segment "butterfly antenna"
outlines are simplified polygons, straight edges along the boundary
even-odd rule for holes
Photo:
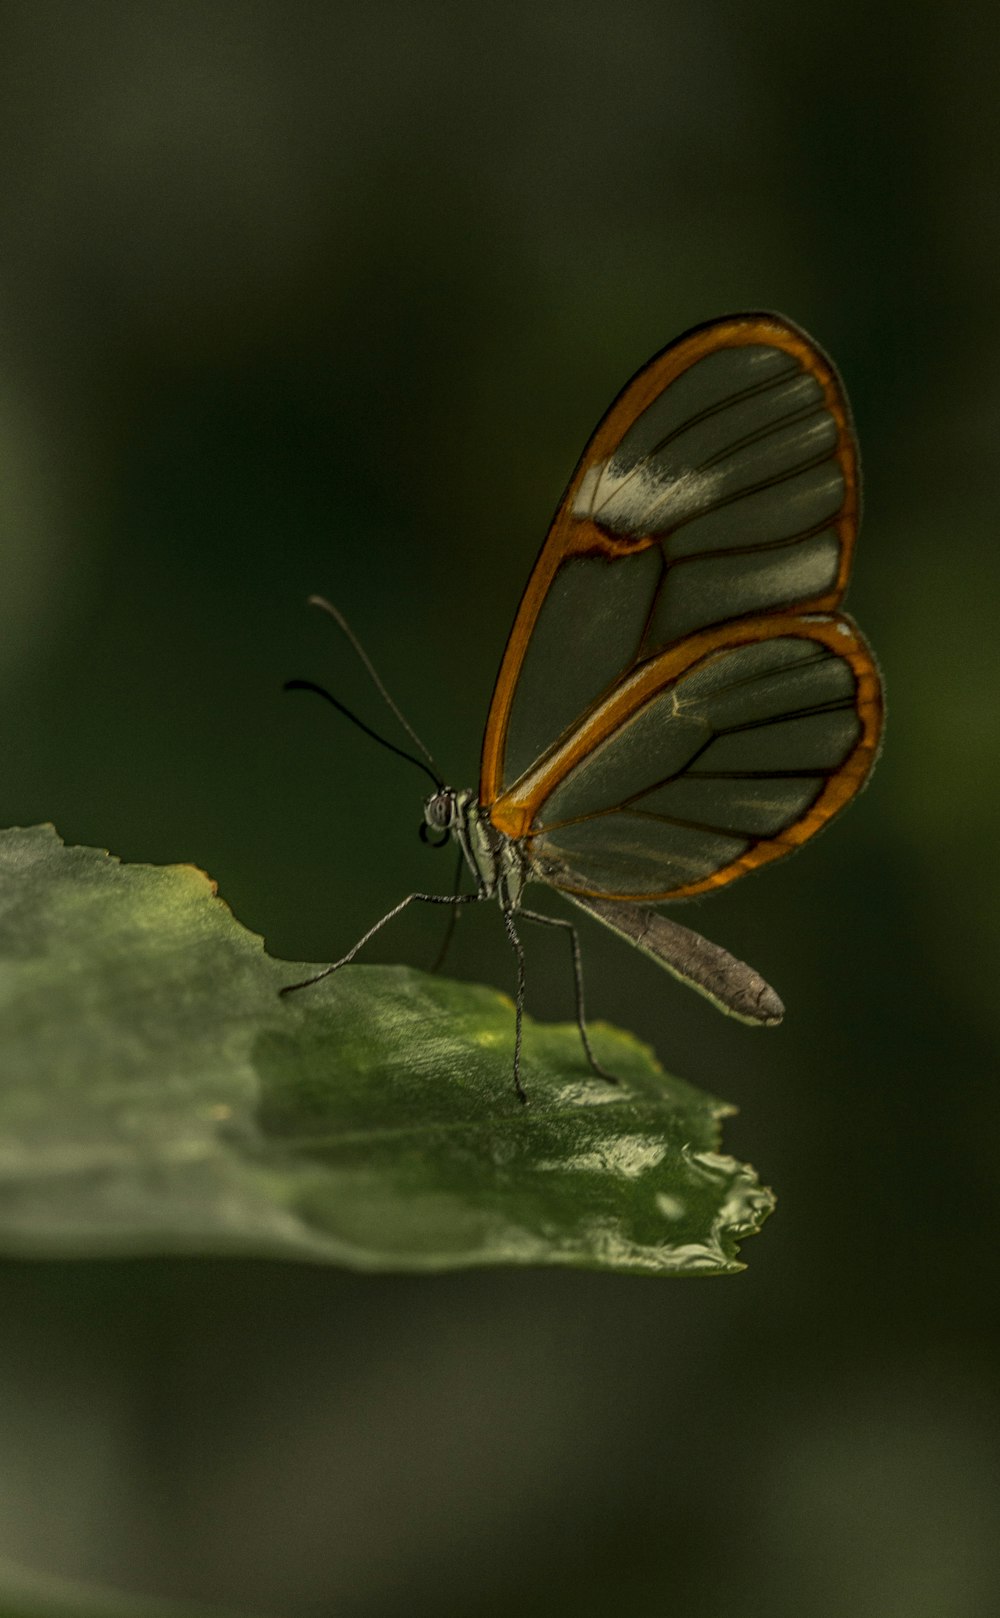
[[[283,683],[283,691],[304,690],[313,692],[326,700],[340,713],[360,728],[363,732],[390,751],[413,764],[429,776],[439,790],[443,788],[443,780],[422,760],[409,753],[378,733],[325,688],[312,681],[301,679],[291,679]]]
[[[366,670],[376,689],[417,748],[428,762],[438,785],[442,785],[442,779],[435,760],[429,750],[418,736],[389,693],[366,652],[343,614],[328,600],[318,595],[309,595],[308,603],[327,613],[334,621],[348,640]]]

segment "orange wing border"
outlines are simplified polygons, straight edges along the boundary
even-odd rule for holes
[[[679,376],[705,356],[723,348],[765,344],[791,353],[818,382],[838,432],[837,458],[844,478],[845,497],[835,525],[841,546],[837,583],[823,595],[795,604],[795,612],[830,612],[839,604],[847,585],[860,518],[860,476],[857,446],[847,397],[834,364],[807,333],[782,316],[767,312],[728,316],[691,329],[655,356],[627,383],[593,433],[567,487],[527,583],[506,646],[493,693],[483,741],[479,793],[480,803],[490,811],[501,795],[507,732],[516,688],[531,634],[557,569],[566,558],[579,554],[600,554],[610,559],[635,554],[656,542],[652,536],[616,537],[572,513],[576,492],[591,466],[608,458],[640,414]]]
[[[649,700],[712,655],[778,637],[798,636],[821,644],[850,664],[856,680],[855,705],[862,732],[849,755],[829,779],[810,808],[778,836],[758,840],[741,856],[695,882],[660,892],[614,893],[558,882],[551,883],[567,893],[648,903],[694,897],[723,886],[754,869],[793,852],[828,823],[864,786],[878,754],[884,713],[881,682],[875,658],[851,619],[843,615],[804,615],[776,613],[714,627],[698,633],[642,665],[613,692],[560,747],[544,758],[493,805],[490,818],[498,830],[525,843],[530,855],[533,836],[540,835],[533,822],[549,796],[575,765]]]

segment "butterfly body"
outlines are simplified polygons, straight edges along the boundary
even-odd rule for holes
[[[531,862],[525,846],[497,828],[479,803],[476,794],[472,789],[457,790],[444,786],[428,798],[424,806],[424,824],[428,829],[440,831],[458,844],[466,865],[477,882],[477,892],[483,899],[498,898],[502,907],[516,910],[519,906],[523,889],[531,873]]]
[[[465,864],[476,882],[476,891],[468,900],[496,899],[514,936],[518,915],[547,925],[572,926],[522,908],[523,890],[532,880],[566,892],[581,908],[711,1000],[721,1010],[749,1024],[774,1026],[785,1013],[781,1000],[758,973],[694,931],[634,902],[614,901],[572,891],[573,874],[554,860],[531,853],[531,843],[499,831],[471,789],[460,791],[445,787],[424,801],[424,826],[457,842]],[[578,984],[578,996],[582,1001],[582,985]]]

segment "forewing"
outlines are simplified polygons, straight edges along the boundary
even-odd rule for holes
[[[704,631],[643,664],[492,807],[491,818],[500,831],[526,840],[537,874],[554,886],[579,894],[633,900],[677,899],[708,891],[797,848],[840,810],[864,784],[877,752],[882,716],[880,684],[873,657],[852,622],[842,615],[778,614]]]
[[[846,585],[858,518],[858,460],[846,399],[832,363],[805,334],[778,316],[761,314],[725,318],[687,334],[651,361],[627,386],[599,426],[574,473],[523,596],[497,681],[484,740],[480,800],[492,807],[642,666],[701,631],[765,613],[830,611],[838,604]]]

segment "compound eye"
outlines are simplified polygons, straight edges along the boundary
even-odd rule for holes
[[[425,806],[425,817],[427,822],[437,829],[448,829],[453,821],[453,804],[451,794],[447,792],[442,792],[431,797]]]

